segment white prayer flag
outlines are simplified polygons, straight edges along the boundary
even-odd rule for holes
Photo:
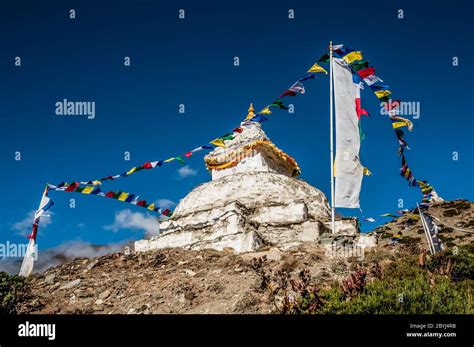
[[[340,59],[333,58],[335,107],[335,123],[336,127],[335,132],[335,143],[336,149],[334,166],[335,184],[335,207],[352,208],[359,208],[359,198],[363,174],[363,167],[360,162],[359,156],[360,144],[360,136],[358,124],[358,118],[356,110],[356,98],[360,98],[360,84],[354,83],[351,71],[342,63]]]
[[[27,249],[26,253],[23,260],[19,274],[19,276],[26,277],[28,277],[32,272],[34,267],[34,263],[37,259],[38,255],[37,252],[37,248],[36,241],[32,239],[30,239]]]

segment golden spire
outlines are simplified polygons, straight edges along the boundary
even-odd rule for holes
[[[248,113],[245,119],[247,120],[253,118],[255,115],[253,106],[253,102],[252,104],[251,102],[248,110]]]

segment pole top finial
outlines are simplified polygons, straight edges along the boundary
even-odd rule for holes
[[[254,117],[255,115],[254,110],[253,103],[250,103],[250,105],[248,109],[248,113],[246,117],[246,119],[250,119]]]

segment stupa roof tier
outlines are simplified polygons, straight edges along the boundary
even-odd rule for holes
[[[283,161],[288,171],[292,172],[292,176],[295,177],[299,175],[301,171],[298,165],[294,159],[283,151],[278,148],[269,140],[258,140],[247,143],[243,146],[221,154],[222,155],[209,156],[205,158],[206,167],[210,170],[221,170],[230,168],[236,166],[244,159],[253,156],[255,152],[260,152],[276,161]]]
[[[250,158],[258,154],[267,158],[278,166],[283,166],[290,176],[295,177],[299,175],[301,171],[297,163],[293,158],[273,144],[262,129],[260,123],[249,120],[254,116],[254,110],[251,103],[247,116],[240,126],[241,132],[235,132],[233,140],[224,140],[225,147],[218,147],[204,157],[206,166],[208,170],[225,170],[236,166],[244,162],[246,158]],[[252,171],[251,166],[247,170]]]

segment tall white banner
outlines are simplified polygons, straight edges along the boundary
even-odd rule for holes
[[[37,259],[37,248],[36,241],[32,239],[29,242],[26,253],[25,255],[20,269],[19,276],[26,277],[28,277],[32,272],[34,267],[34,263]]]
[[[360,144],[360,138],[356,108],[356,98],[360,98],[360,88],[359,84],[353,82],[352,73],[346,66],[345,62],[340,59],[333,58],[334,87],[335,103],[335,122],[336,126],[335,133],[336,144],[335,151],[335,207],[352,208],[359,208],[359,198],[363,174],[363,167],[360,162],[359,156]]]

